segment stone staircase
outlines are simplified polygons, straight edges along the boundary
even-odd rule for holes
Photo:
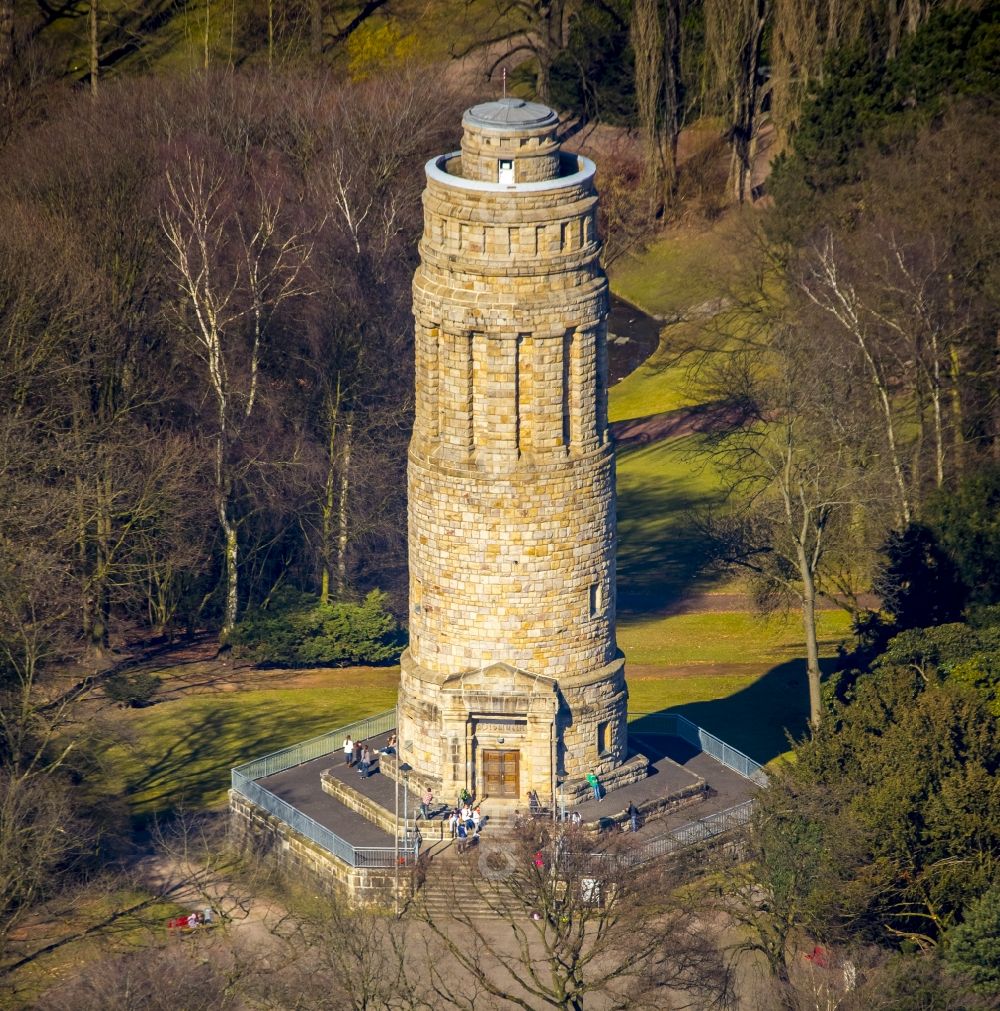
[[[408,904],[411,911],[440,925],[454,920],[456,915],[474,920],[487,920],[526,916],[525,908],[501,887],[491,887],[490,880],[477,873],[478,863],[484,852],[481,839],[464,853],[458,853],[456,844],[448,842],[434,847],[426,856],[434,863],[433,872],[422,886],[415,891]],[[462,888],[462,875],[467,873],[470,883],[468,888]]]
[[[479,872],[479,861],[489,852],[503,849],[505,840],[514,834],[525,813],[508,806],[487,817],[478,841],[461,854],[446,832],[443,840],[432,843],[422,851],[422,859],[429,863],[426,876],[408,902],[414,912],[440,924],[454,920],[454,907],[460,903],[462,915],[474,920],[526,919],[531,913],[501,886],[494,890]],[[644,822],[702,803],[708,795],[706,784],[700,778],[697,784],[644,806]],[[627,820],[627,813],[612,812],[596,821],[584,822],[585,827],[596,832],[608,830]],[[552,821],[552,810],[542,808],[530,817],[541,823]],[[461,881],[464,866],[468,866],[469,888],[462,890]]]

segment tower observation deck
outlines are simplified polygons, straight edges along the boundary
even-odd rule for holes
[[[615,475],[607,422],[607,280],[600,266],[593,162],[559,150],[556,113],[539,104],[503,98],[467,110],[461,150],[427,162],[421,263],[415,275],[416,413],[408,464],[410,599],[410,646],[403,656],[398,714],[400,758],[450,800],[463,786],[481,797],[522,805],[533,790],[546,803],[562,780],[578,780],[592,768],[605,777],[621,766],[627,752],[625,664],[615,641]]]

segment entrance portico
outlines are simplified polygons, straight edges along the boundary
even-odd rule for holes
[[[525,672],[502,662],[441,679],[433,693],[440,720],[429,724],[407,711],[409,699],[401,699],[399,712],[401,757],[419,770],[441,769],[440,796],[448,801],[464,788],[473,790],[477,798],[524,806],[533,790],[545,804],[552,801],[558,776],[557,725],[559,698],[557,682],[552,678]]]

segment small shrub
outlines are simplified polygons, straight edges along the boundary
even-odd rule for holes
[[[387,594],[374,589],[359,603],[339,601],[321,604],[314,595],[290,592],[272,601],[268,608],[249,612],[234,630],[229,640],[236,655],[248,657],[258,662],[288,665],[331,666],[358,663],[378,664],[398,660],[404,642],[398,624],[386,607]]]
[[[106,697],[120,704],[138,708],[148,703],[161,684],[161,679],[157,676],[148,672],[140,672],[130,675],[123,673],[114,674],[105,680],[103,685]]]
[[[945,957],[954,968],[965,973],[973,980],[974,988],[981,993],[1000,996],[1000,884],[995,884],[976,900],[966,912],[964,921],[951,931]]]

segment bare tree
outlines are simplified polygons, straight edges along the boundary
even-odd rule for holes
[[[898,410],[890,384],[890,375],[870,315],[855,286],[844,274],[833,235],[828,232],[821,244],[814,248],[810,272],[802,285],[802,290],[811,301],[834,319],[854,342],[865,364],[870,384],[879,408],[889,461],[891,465],[897,492],[898,519],[903,524],[909,523],[913,515],[911,490],[904,467],[903,452],[900,440]]]
[[[14,41],[14,5],[13,0],[0,0],[0,86],[6,86],[9,78],[13,76],[15,54]]]
[[[535,93],[540,102],[549,102],[551,69],[560,53],[568,47],[571,20],[579,8],[581,0],[494,0],[494,12],[485,33],[477,30],[474,43],[452,53],[455,58],[461,58],[476,50],[483,50],[486,54],[485,78],[491,82],[499,68],[513,66],[525,60],[534,61]],[[482,15],[478,8],[473,12],[478,22]],[[466,0],[467,7],[472,7],[470,0]]]
[[[193,341],[194,350],[203,367],[207,393],[214,403],[213,446],[213,476],[216,513],[223,538],[226,575],[225,602],[221,636],[226,636],[235,625],[239,602],[239,548],[233,451],[257,405],[261,359],[270,319],[282,303],[304,292],[298,276],[310,250],[299,233],[283,234],[282,201],[258,185],[251,209],[231,205],[221,177],[189,153],[180,169],[167,171],[168,201],[160,217],[170,261],[183,302],[181,321]]]
[[[138,446],[140,465],[145,462],[144,474],[155,478],[145,514],[137,518],[132,527],[126,562],[129,585],[143,587],[142,601],[149,627],[156,636],[171,631],[185,597],[207,576],[210,567],[213,521],[211,488],[201,463],[205,450],[196,437],[184,434],[159,433],[155,439],[151,436]]]
[[[423,181],[417,167],[444,144],[462,99],[447,91],[430,96],[418,74],[402,73],[391,78],[342,88],[333,96],[318,90],[304,95],[291,156],[301,162],[310,200],[325,212],[317,234],[310,281],[315,293],[305,314],[309,344],[298,386],[306,399],[300,414],[309,419],[313,440],[304,479],[311,486],[298,519],[317,555],[321,598],[345,594],[351,582],[352,563],[364,552],[386,552],[387,542],[399,541],[401,512],[399,499],[386,494],[386,469],[398,468],[409,426],[411,386],[400,381],[399,366],[412,358],[409,295],[416,241],[422,224],[419,195]]]
[[[88,964],[68,981],[45,994],[34,1006],[41,1011],[101,1011],[111,1006],[126,1011],[173,1011],[179,1006],[194,1011],[234,1011],[245,1007],[239,988],[233,983],[242,976],[243,970],[230,951],[216,945],[210,947],[191,938],[191,945],[148,946],[129,952],[110,955]]]
[[[731,149],[729,188],[733,200],[742,203],[751,198],[753,164],[759,131],[762,94],[760,72],[764,38],[770,15],[770,0],[705,0],[706,66],[708,90],[716,96],[728,119],[727,134]]]
[[[89,85],[92,96],[96,96],[98,91],[98,82],[100,62],[98,37],[99,8],[98,0],[89,0],[88,7],[88,67]]]
[[[869,16],[873,17],[870,0],[813,0],[774,0],[773,31],[770,53],[771,66],[770,87],[772,116],[781,146],[787,145],[798,123],[803,105],[811,92],[824,84],[825,66],[829,54],[840,48],[847,48],[858,40]]]
[[[23,952],[11,942],[18,929],[37,911],[38,904],[61,888],[67,864],[85,848],[90,834],[77,816],[77,811],[72,799],[72,786],[60,776],[25,776],[7,768],[0,768],[0,968],[6,969]]]
[[[746,275],[732,293],[732,308],[714,318],[711,337],[691,365],[704,400],[725,406],[720,422],[706,432],[702,445],[728,492],[725,509],[708,513],[702,524],[718,564],[750,575],[753,594],[761,611],[794,603],[802,617],[811,723],[816,727],[821,719],[820,668],[815,612],[820,598],[851,608],[854,584],[868,576],[865,564],[873,552],[859,532],[882,494],[883,473],[866,403],[856,404],[858,363],[841,357],[842,346],[826,333],[820,340],[808,314],[802,314],[782,265],[746,238],[741,243]],[[847,589],[847,602],[839,597]]]
[[[632,11],[631,37],[635,60],[636,101],[646,149],[647,185],[651,188],[654,215],[658,215],[676,199],[678,179],[677,149],[683,118],[683,98],[684,86],[681,73],[682,27],[687,5],[686,0],[669,0],[664,5],[657,0],[636,0]]]
[[[309,895],[301,886],[286,882],[283,889],[290,905],[289,912],[272,928],[281,953],[282,969],[261,988],[258,997],[265,1008],[286,1008],[291,1003],[305,1011],[331,1008],[340,1011],[412,1011],[433,1008],[414,950],[417,940],[414,924],[388,916],[375,907],[355,904],[342,894]]]
[[[729,993],[729,977],[706,924],[700,922],[685,899],[683,875],[659,862],[639,865],[619,837],[597,837],[572,825],[525,827],[512,838],[486,842],[449,863],[431,864],[423,891],[435,898],[422,903],[418,895],[415,915],[428,927],[442,954],[427,956],[435,992],[451,1006],[472,1009],[481,993],[529,1011],[547,1008],[581,1011],[597,1000],[606,1008],[722,1007]],[[500,932],[480,917],[485,908],[503,925]]]
[[[736,428],[713,434],[715,463],[729,487],[731,511],[726,517],[713,517],[705,531],[715,543],[715,556],[720,563],[747,571],[757,578],[757,603],[765,608],[776,603],[775,592],[793,597],[800,608],[805,643],[810,722],[817,727],[821,718],[821,673],[816,622],[817,601],[823,590],[824,556],[852,508],[864,500],[856,469],[851,466],[849,446],[826,437],[814,428],[813,397],[795,388],[804,378],[793,373],[775,380],[773,375],[766,379],[772,395],[755,403],[753,420],[746,416]]]

